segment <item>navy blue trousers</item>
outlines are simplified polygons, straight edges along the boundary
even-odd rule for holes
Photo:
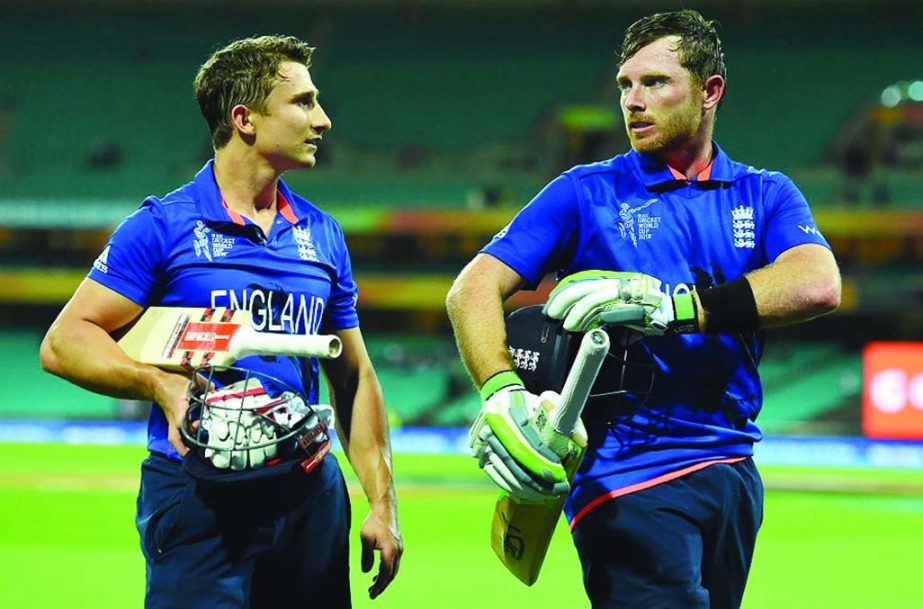
[[[145,605],[147,609],[212,608],[257,609],[286,606],[329,609],[350,607],[348,543],[350,505],[342,474],[335,458],[331,454],[308,475],[299,469],[277,479],[237,484],[209,485],[190,478],[178,463],[154,452],[143,462],[136,520],[146,564],[147,583]]]
[[[609,500],[595,507],[577,523],[572,535],[582,564],[585,588],[594,609],[735,609],[740,607],[758,532],[763,516],[763,485],[755,465],[750,458],[733,464],[717,464],[650,488]]]

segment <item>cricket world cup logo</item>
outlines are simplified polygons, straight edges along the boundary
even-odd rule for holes
[[[194,231],[194,238],[193,243],[197,258],[204,255],[209,261],[212,261],[212,257],[211,250],[209,246],[209,234],[212,231],[201,221],[197,221]]]
[[[638,247],[639,240],[650,240],[653,234],[653,230],[659,227],[661,217],[640,212],[658,201],[658,199],[650,199],[642,204],[633,207],[627,203],[621,202],[618,213],[620,220],[617,225],[622,239],[629,239],[634,247]]]

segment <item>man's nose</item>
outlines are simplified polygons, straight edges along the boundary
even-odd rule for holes
[[[624,91],[622,103],[624,108],[633,112],[642,111],[645,109],[643,98],[639,87],[631,87]]]
[[[317,112],[312,122],[312,126],[318,133],[330,130],[332,127],[332,121],[323,108],[319,103],[317,106]]]

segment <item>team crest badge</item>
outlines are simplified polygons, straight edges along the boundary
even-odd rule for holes
[[[733,240],[735,247],[741,249],[755,249],[755,232],[754,211],[752,206],[747,206],[739,205],[731,210],[732,218]]]
[[[294,237],[298,251],[299,256],[302,260],[311,261],[318,261],[317,252],[312,240],[310,229],[306,227],[293,226]]]

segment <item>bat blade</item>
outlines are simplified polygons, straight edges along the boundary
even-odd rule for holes
[[[565,497],[539,504],[526,504],[518,502],[505,493],[501,493],[495,508],[491,530],[491,546],[504,565],[514,576],[530,587],[537,579],[565,502]],[[574,430],[609,347],[608,335],[603,330],[593,330],[585,335],[561,393],[562,399],[557,408],[549,409],[549,421],[558,431],[571,436],[579,449],[567,457],[563,463],[569,482],[573,479],[586,450],[586,436]]]
[[[269,354],[332,358],[338,356],[342,346],[336,336],[313,336],[258,333],[252,329],[252,318],[249,311],[218,308],[150,307],[117,343],[128,356],[138,361],[170,370],[191,370],[207,364],[222,366],[230,365],[242,357],[253,354]]]

